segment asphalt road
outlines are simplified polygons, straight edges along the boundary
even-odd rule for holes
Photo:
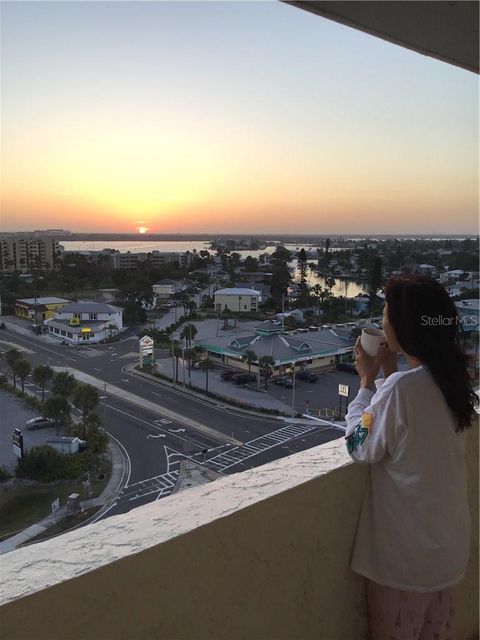
[[[298,425],[266,417],[251,416],[186,395],[183,391],[170,388],[127,372],[125,366],[136,361],[138,340],[133,332],[124,334],[121,341],[113,344],[76,348],[48,342],[42,337],[20,333],[8,327],[0,332],[0,351],[6,351],[14,345],[25,350],[25,356],[33,365],[48,364],[53,367],[66,367],[82,372],[117,388],[134,395],[138,400],[134,403],[108,393],[102,397],[99,413],[105,415],[105,429],[118,443],[124,455],[127,469],[125,486],[106,515],[121,513],[171,493],[177,479],[181,460],[187,458],[204,462],[203,450],[207,450],[205,457],[207,467],[220,474],[229,474],[245,470],[340,437],[341,431],[316,424]],[[205,433],[191,425],[196,422],[206,425],[219,434]],[[6,361],[1,359],[0,370],[4,373],[10,373]],[[225,436],[235,439],[239,444],[227,443]],[[27,380],[27,384],[35,391],[34,383]],[[142,406],[141,398],[145,400],[146,406]],[[322,386],[316,383],[317,391]]]

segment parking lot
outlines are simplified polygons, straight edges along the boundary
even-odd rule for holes
[[[39,413],[30,408],[19,399],[0,389],[0,402],[2,409],[2,416],[0,422],[0,467],[4,467],[9,473],[13,474],[17,463],[17,458],[13,451],[13,445],[12,436],[14,428],[21,428],[24,438],[24,449],[28,450],[35,446],[39,446],[51,437],[56,435],[55,428],[47,428],[30,431],[25,428],[25,424],[26,420],[36,417]]]

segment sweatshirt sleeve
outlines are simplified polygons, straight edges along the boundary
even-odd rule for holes
[[[383,382],[375,393],[367,389],[360,389],[355,399],[350,403],[346,417],[346,443],[348,452],[352,458],[359,463],[368,464],[378,462],[387,454],[393,454],[403,429],[403,422],[398,399],[398,386]]]

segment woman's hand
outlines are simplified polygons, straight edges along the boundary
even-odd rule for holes
[[[373,390],[375,380],[381,367],[385,378],[397,371],[397,353],[390,351],[386,342],[380,344],[377,355],[373,357],[366,353],[361,344],[360,335],[357,339],[354,350],[356,360],[355,367],[361,379],[361,387]]]
[[[387,343],[384,343],[380,346],[378,354],[380,361],[380,365],[386,378],[390,375],[398,370],[397,365],[397,353],[389,350]]]
[[[371,356],[362,348],[360,335],[357,339],[354,349],[355,357],[355,367],[360,377],[361,381],[360,386],[368,389],[373,390],[375,378],[377,377],[383,358],[385,357],[384,353],[383,342],[376,356]]]

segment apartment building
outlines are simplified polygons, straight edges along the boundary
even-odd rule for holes
[[[7,272],[19,271],[26,273],[34,268],[41,269],[51,269],[55,267],[57,255],[60,253],[60,247],[58,241],[52,236],[37,236],[34,234],[26,234],[24,235],[17,234],[13,235],[2,235],[0,238],[0,271]]]
[[[125,252],[127,253],[117,253],[109,255],[110,263],[113,269],[132,269],[137,267],[139,263],[147,261],[153,266],[159,267],[177,263],[180,268],[187,267],[193,262],[193,254],[188,251],[184,253],[178,252],[165,252],[153,251],[149,253],[142,252],[138,253]]]
[[[259,303],[262,301],[262,292],[251,289],[234,287],[236,288],[231,288],[219,289],[214,293],[215,305],[216,311],[230,310],[236,312],[257,312]]]

